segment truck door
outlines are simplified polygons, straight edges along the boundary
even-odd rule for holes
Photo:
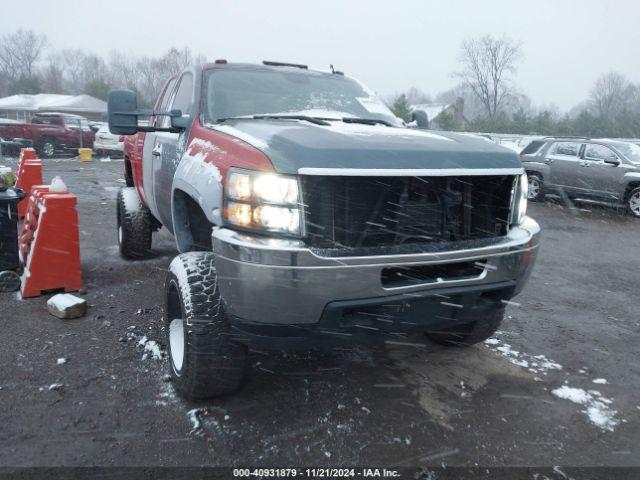
[[[152,151],[152,156],[154,183],[154,192],[155,202],[160,220],[167,229],[173,233],[171,204],[172,186],[174,175],[183,152],[179,147],[179,142],[188,138],[188,130],[186,130],[180,133],[157,132],[155,144]],[[193,105],[194,93],[194,77],[192,72],[186,71],[180,78],[174,97],[168,106],[167,110],[179,109],[185,114],[189,114]],[[161,119],[161,127],[170,128],[171,124],[170,117],[166,116]]]
[[[617,154],[607,146],[598,144],[587,144],[585,148],[580,162],[579,175],[581,184],[588,196],[610,201],[616,201],[620,199],[622,180],[624,175],[625,169],[621,167],[621,161]]]
[[[143,185],[145,202],[156,219],[160,218],[155,200],[154,169],[152,152],[155,147],[158,133],[154,132],[149,132],[144,135],[144,139],[140,154],[142,161]],[[172,78],[165,86],[154,108],[159,111],[166,111],[173,98],[175,87],[177,82],[177,78]],[[150,118],[150,126],[160,128],[163,121],[168,121],[168,117],[159,116]]]
[[[550,176],[546,181],[552,188],[560,193],[574,193],[578,187],[578,176],[579,160],[578,155],[581,147],[581,143],[575,142],[556,142],[549,150],[543,161],[550,166]]]

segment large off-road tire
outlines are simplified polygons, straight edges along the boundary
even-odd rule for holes
[[[147,207],[142,204],[135,188],[128,187],[124,187],[119,190],[117,197],[117,214],[118,240],[120,252],[123,257],[129,259],[140,259],[148,257],[151,251],[153,225],[153,218]]]
[[[52,139],[48,138],[43,140],[43,142],[38,149],[40,154],[41,155],[46,158],[50,158],[55,155],[56,147],[56,142]]]
[[[224,310],[218,286],[214,255],[210,252],[189,252],[176,257],[170,265],[165,284],[165,317],[170,368],[173,382],[177,392],[182,396],[190,400],[198,400],[215,397],[231,393],[238,389],[244,376],[246,357],[246,347],[234,341],[231,334],[231,327]]]
[[[640,187],[636,187],[636,188],[630,191],[627,196],[626,201],[626,205],[628,213],[636,218],[640,218]]]
[[[528,173],[528,200],[534,202],[539,202],[544,201],[545,197],[543,186],[543,180],[540,174],[534,173]]]
[[[453,327],[439,329],[438,331],[431,331],[425,332],[428,337],[435,342],[447,346],[470,346],[484,341],[492,336],[499,327],[504,317],[505,306],[496,303],[496,306],[482,317],[472,322],[457,325]]]

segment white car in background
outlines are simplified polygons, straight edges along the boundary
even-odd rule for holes
[[[116,156],[123,156],[124,144],[125,137],[121,135],[115,135],[110,133],[107,124],[101,124],[96,133],[93,148],[94,154],[101,156],[111,155]]]

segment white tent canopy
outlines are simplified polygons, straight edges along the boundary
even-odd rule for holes
[[[69,113],[86,114],[99,114],[107,111],[107,106],[106,102],[94,97],[85,94],[79,95],[45,94],[18,94],[7,97],[0,98],[0,112],[15,112],[34,113],[44,111],[53,111]]]

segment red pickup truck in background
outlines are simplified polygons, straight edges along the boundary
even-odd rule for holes
[[[24,139],[31,140],[39,155],[50,157],[57,153],[81,147],[92,148],[96,133],[90,127],[88,121],[85,117],[76,115],[51,112],[53,113],[39,113],[33,116],[30,123],[19,123],[0,121],[0,138],[5,140]]]

